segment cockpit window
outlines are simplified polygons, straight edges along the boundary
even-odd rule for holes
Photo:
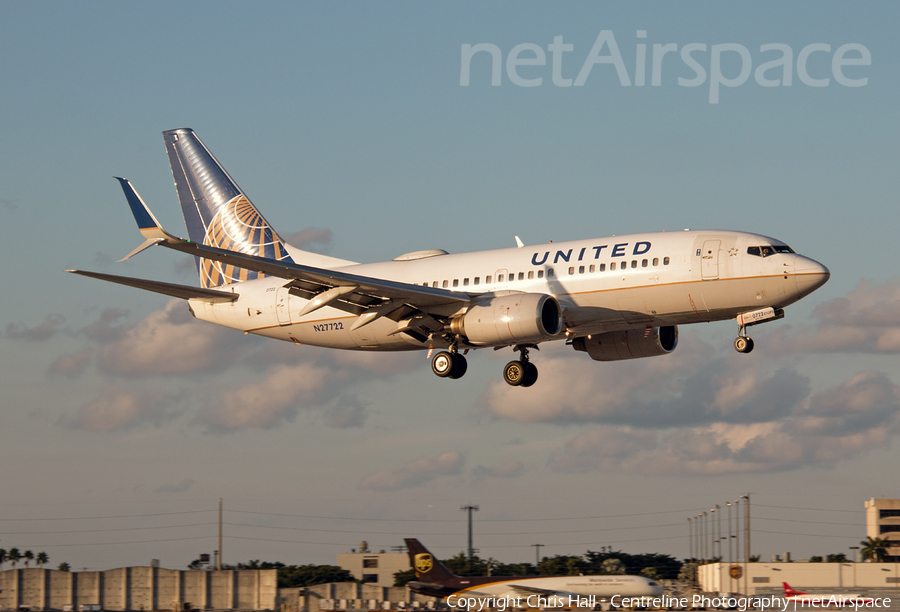
[[[779,253],[784,253],[789,254],[794,252],[788,245],[763,245],[761,246],[754,246],[748,247],[747,252],[750,255],[762,257],[764,258]]]

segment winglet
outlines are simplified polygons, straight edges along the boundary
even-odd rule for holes
[[[145,242],[119,261],[123,261],[151,246],[166,241],[180,241],[178,238],[166,232],[131,184],[126,178],[114,177],[119,181],[141,234],[146,238]]]

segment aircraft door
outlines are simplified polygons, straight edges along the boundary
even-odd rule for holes
[[[720,240],[705,240],[701,252],[701,276],[703,280],[714,280],[719,278],[719,253],[721,242]]]
[[[279,287],[276,292],[276,302],[275,307],[277,318],[279,325],[284,326],[291,324],[290,305],[290,295],[289,288],[285,287]]]

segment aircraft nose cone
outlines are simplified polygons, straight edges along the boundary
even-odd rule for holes
[[[811,259],[803,257],[798,257],[795,266],[795,275],[797,288],[802,296],[808,295],[826,283],[830,277],[830,271],[823,265]]]

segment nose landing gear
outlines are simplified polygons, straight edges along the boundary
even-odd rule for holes
[[[520,356],[519,360],[508,362],[504,368],[503,375],[504,381],[511,386],[531,387],[537,380],[538,376],[538,370],[529,360],[528,353],[530,348],[537,348],[537,345],[518,345],[513,349],[520,352]]]
[[[740,353],[749,353],[753,350],[754,346],[754,342],[750,337],[743,335],[744,333],[743,329],[742,329],[739,336],[735,339],[734,344],[735,350]]]

